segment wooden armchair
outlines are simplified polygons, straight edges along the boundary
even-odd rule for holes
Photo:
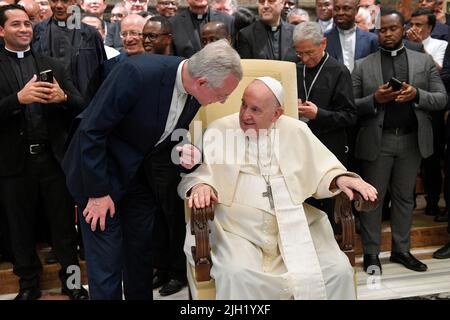
[[[260,76],[269,76],[278,80],[282,83],[284,91],[284,114],[291,117],[298,119],[297,100],[297,84],[296,65],[292,62],[250,59],[241,59],[243,70],[243,78],[236,89],[229,97],[224,105],[220,104],[211,105],[201,109],[194,120],[201,120],[201,130],[205,130],[209,123],[217,119],[239,111],[244,90],[253,79]],[[192,214],[190,222],[192,232],[195,237],[196,244],[192,249],[192,253],[195,263],[195,268],[188,263],[187,269],[189,286],[192,299],[215,299],[215,291],[214,280],[210,278],[211,258],[210,254],[208,220],[214,219],[214,207],[200,210],[185,210],[186,222]],[[337,236],[341,249],[346,253],[350,261],[354,266],[355,256],[354,252],[355,226],[354,217],[352,211],[352,205],[356,210],[363,211],[370,209],[372,205],[358,198],[353,203],[342,193],[336,197],[335,221],[342,226],[342,234]],[[194,121],[189,130],[195,141],[198,134]]]
[[[207,299],[211,300],[215,299],[215,286],[214,281],[210,276],[210,271],[212,264],[210,252],[209,235],[210,231],[208,221],[214,219],[214,208],[212,206],[202,209],[192,209],[190,222],[191,224],[191,232],[195,237],[195,246],[191,246],[192,255],[195,263],[195,267],[188,265],[188,278],[189,282],[190,296],[195,299]],[[376,200],[376,202],[365,201],[359,193],[352,202],[345,193],[342,192],[335,197],[335,210],[334,214],[336,223],[342,227],[342,234],[334,236],[336,239],[341,249],[347,256],[352,266],[355,266],[355,254],[354,250],[355,232],[355,225],[353,209],[359,212],[365,212],[375,209],[378,204]]]

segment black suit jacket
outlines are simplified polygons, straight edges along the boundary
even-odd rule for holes
[[[259,21],[255,21],[255,22],[239,31],[237,38],[237,50],[242,59],[262,59],[275,60],[269,41],[265,25]],[[281,61],[287,61],[298,62],[299,60],[296,55],[293,45],[293,34],[294,26],[285,22],[281,21]]]
[[[172,27],[174,55],[189,58],[194,54],[200,50],[202,46],[199,34],[195,30],[192,21],[189,9],[179,11],[174,17],[173,16],[170,20]],[[210,8],[208,8],[209,21],[221,21],[226,25],[231,36],[234,37],[234,20],[232,16],[215,11]]]
[[[23,88],[20,88],[10,62],[3,49],[0,49],[0,149],[4,151],[0,151],[0,177],[16,175],[24,169],[24,162],[29,145],[28,146],[24,108],[25,106],[20,104],[18,100],[17,93]],[[63,156],[64,144],[67,137],[71,121],[81,110],[84,103],[83,99],[75,87],[67,70],[65,70],[59,62],[47,57],[36,54],[34,54],[36,63],[39,71],[52,69],[55,78],[68,97],[68,101],[63,104],[52,104],[44,105],[44,114],[47,122],[48,132],[52,150],[57,160],[61,161]]]

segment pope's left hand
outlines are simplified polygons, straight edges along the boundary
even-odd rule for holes
[[[188,169],[188,170],[192,168],[196,165],[200,163],[201,159],[201,153],[194,145],[190,144],[185,144],[182,146],[177,146],[176,149],[177,151],[181,152],[180,159],[180,163],[184,168]]]
[[[373,186],[366,182],[362,179],[358,177],[343,176],[339,176],[336,180],[336,186],[341,190],[348,196],[350,200],[354,199],[354,191],[358,191],[366,201],[369,200],[373,202],[377,199],[378,192]]]

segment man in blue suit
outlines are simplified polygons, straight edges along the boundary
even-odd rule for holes
[[[346,65],[350,72],[352,72],[354,67],[354,62],[359,59],[363,58],[378,50],[378,40],[376,35],[372,33],[363,31],[355,25],[355,17],[358,11],[358,0],[335,0],[334,2],[333,17],[335,25],[333,28],[325,33],[325,37],[327,37],[327,52],[334,58],[345,65]]]
[[[187,60],[177,57],[144,54],[129,58],[115,67],[105,81],[82,116],[82,120],[69,146],[63,165],[67,178],[67,184],[72,195],[80,206],[80,217],[85,246],[90,294],[92,299],[122,299],[122,281],[123,279],[125,298],[130,299],[152,299],[152,271],[151,246],[154,215],[158,207],[155,195],[150,186],[154,183],[145,174],[142,164],[145,158],[155,154],[166,154],[168,159],[178,141],[172,141],[171,134],[175,129],[186,129],[201,105],[225,101],[243,76],[239,55],[225,40],[212,43]]]

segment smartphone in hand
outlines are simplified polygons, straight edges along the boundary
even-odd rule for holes
[[[389,80],[389,87],[392,87],[393,90],[396,91],[400,90],[402,87],[402,82],[399,80],[393,77]]]
[[[53,71],[51,70],[46,70],[39,73],[39,81],[47,82],[52,83],[53,83]]]

